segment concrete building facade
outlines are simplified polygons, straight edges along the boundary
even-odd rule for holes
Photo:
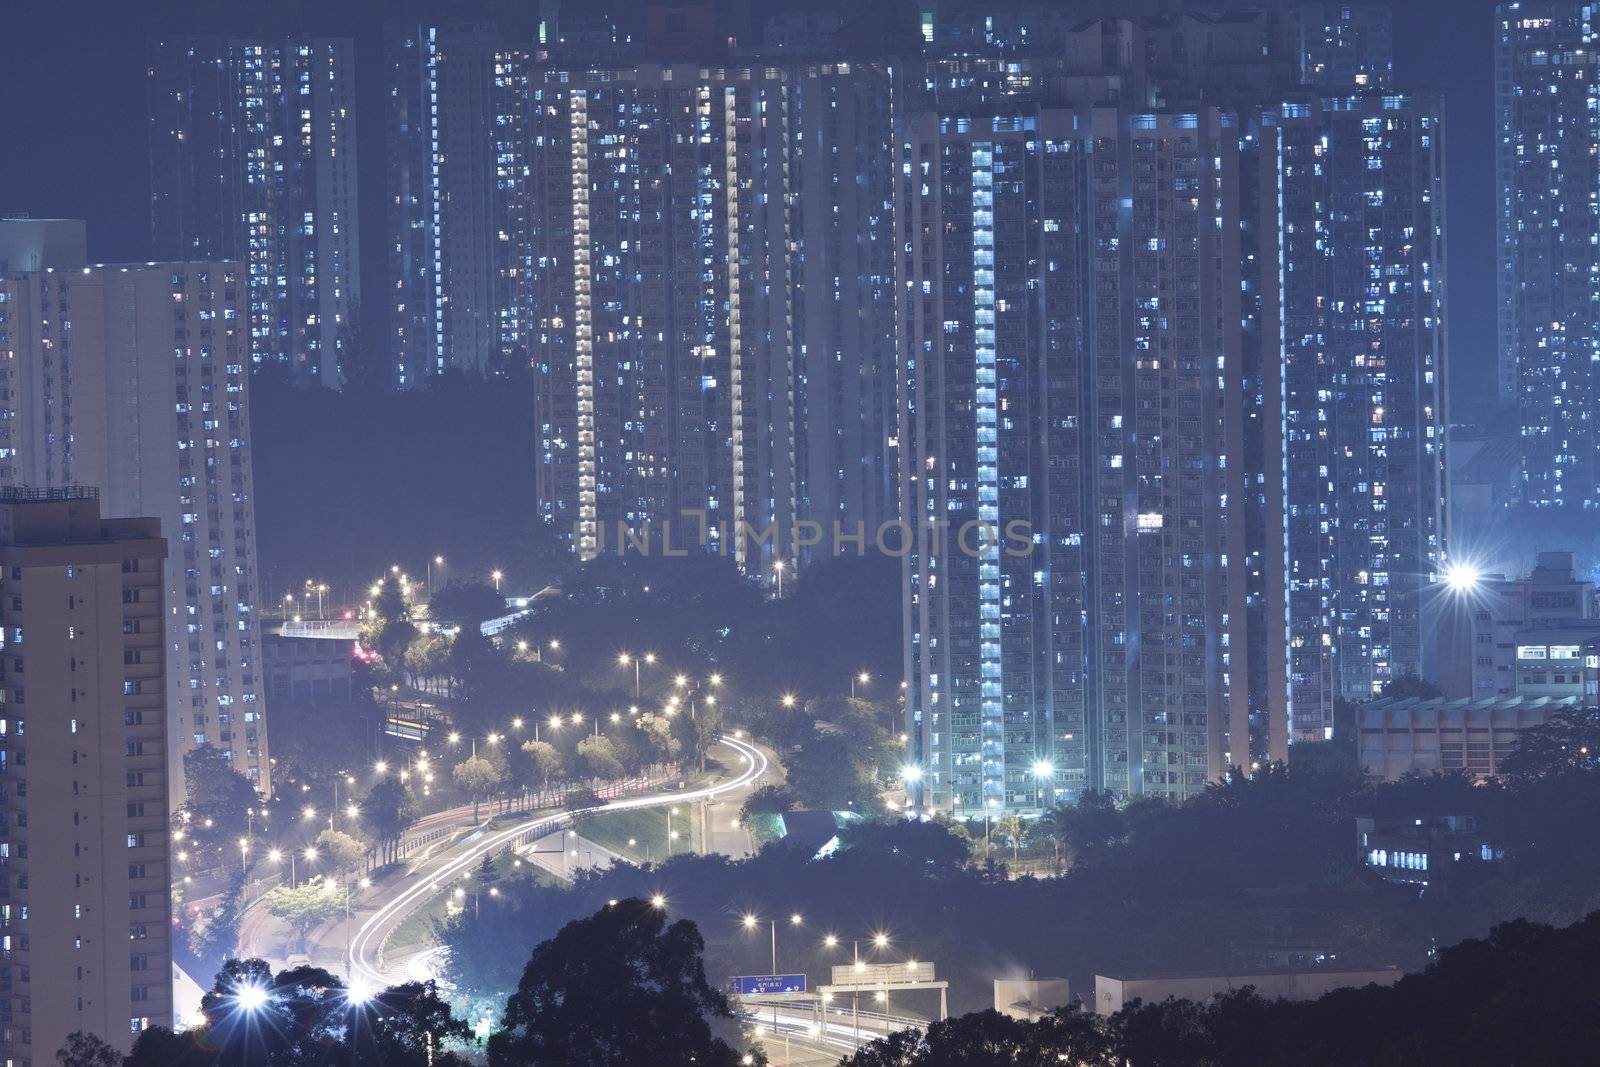
[[[1594,582],[1578,577],[1575,554],[1568,552],[1540,552],[1534,569],[1521,579],[1497,574],[1482,575],[1456,585],[1436,587],[1426,609],[1432,647],[1424,676],[1438,686],[1447,699],[1507,698],[1518,694],[1519,645],[1531,644],[1518,636],[1529,630],[1570,629],[1572,640],[1558,644],[1580,644],[1586,629],[1600,628],[1600,606]]]
[[[388,384],[402,388],[452,367],[483,373],[494,368],[498,345],[493,216],[495,149],[493,103],[494,65],[500,37],[490,25],[409,23],[387,26],[384,38],[384,108],[388,353],[393,363]]]
[[[1446,537],[1443,124],[1437,96],[1381,89],[1337,95],[1304,95],[1281,105],[1283,157],[1284,429],[1291,662],[1289,702],[1294,740],[1331,737],[1334,700],[1371,700],[1392,678],[1423,673],[1424,601],[1443,568]]]
[[[884,67],[837,63],[707,66],[647,62],[623,68],[569,69],[507,54],[501,57],[496,89],[511,151],[504,162],[497,278],[515,303],[504,315],[503,348],[526,351],[534,370],[539,449],[538,491],[544,519],[586,556],[617,549],[619,528],[647,531],[657,552],[668,529],[676,546],[730,555],[748,572],[772,575],[772,563],[797,560],[796,521],[872,529],[893,513],[894,382],[888,161],[871,150],[888,140],[891,82]]]
[[[927,112],[909,121],[902,152],[901,237],[902,513],[914,527],[914,550],[907,556],[908,714],[928,804],[960,815],[1040,808],[1089,788],[1182,798],[1246,757],[1249,727],[1243,376],[1241,217],[1247,211],[1235,115],[1216,108],[1146,112],[1119,107],[1034,108],[964,114]],[[998,533],[987,540],[971,532],[983,523]]]
[[[1498,5],[1495,12],[1495,159],[1498,258],[1498,356],[1500,394],[1518,403],[1524,456],[1523,499],[1537,506],[1593,507],[1600,503],[1600,445],[1596,429],[1600,399],[1600,255],[1600,217],[1593,197],[1600,171],[1594,147],[1600,136],[1600,114],[1592,104],[1600,93],[1600,53],[1595,50],[1595,8],[1578,0],[1521,0]]]
[[[64,261],[39,271],[0,273],[0,381],[5,390],[0,419],[10,443],[0,450],[0,485],[95,486],[106,516],[155,516],[172,544],[165,599],[168,729],[178,753],[206,742],[229,754],[235,768],[264,794],[270,791],[259,625],[256,615],[258,583],[250,438],[249,365],[243,266],[232,262],[192,262],[110,266]],[[173,804],[181,802],[182,777],[173,776]],[[0,220],[0,250],[11,224]]]
[[[1502,761],[1516,749],[1519,736],[1525,730],[1546,724],[1559,712],[1583,707],[1579,696],[1559,697],[1521,697],[1449,700],[1408,698],[1375,700],[1358,710],[1357,757],[1366,774],[1391,782],[1411,774],[1466,773],[1480,779],[1498,774]]]
[[[168,786],[177,746],[168,732],[163,642],[165,543],[157,519],[103,519],[93,489],[40,489],[0,487],[0,833],[0,1057],[8,1064],[46,1064],[73,1031],[91,1031],[125,1051],[145,1026],[173,1026]]]
[[[214,36],[155,38],[148,43],[149,146],[151,166],[151,228],[156,257],[171,261],[238,261],[246,279],[243,305],[251,363],[284,367],[299,381],[339,386],[342,354],[360,292],[354,45],[350,39],[309,37],[230,39]]]

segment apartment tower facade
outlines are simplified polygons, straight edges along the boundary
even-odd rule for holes
[[[73,1031],[91,1031],[125,1051],[145,1026],[173,1026],[168,783],[174,754],[166,728],[163,639],[165,542],[155,518],[102,519],[94,490],[73,487],[46,489],[0,487],[0,621],[4,637],[0,714],[0,880],[0,1055],[10,1064],[48,1064]]]

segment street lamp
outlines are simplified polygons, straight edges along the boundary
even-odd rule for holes
[[[443,555],[436,555],[429,560],[427,564],[427,588],[430,601],[432,593],[432,571],[435,566],[443,567],[444,561]]]
[[[775,977],[778,973],[776,943],[776,918],[768,920],[771,940],[771,974]],[[742,922],[745,930],[752,930],[756,928],[759,922],[757,917],[747,913],[743,918]],[[797,913],[793,913],[789,918],[790,926],[800,926],[803,922],[803,917]],[[773,1009],[773,1031],[776,1035],[778,1028],[778,1006],[774,1002]]]
[[[631,664],[634,668],[635,680],[635,698],[639,699],[641,684],[640,677],[641,661],[645,664],[654,665],[656,661],[655,653],[647,653],[641,657],[634,656],[627,652],[619,653],[618,661],[619,665],[626,667]]]
[[[866,671],[862,671],[852,677],[851,682],[851,698],[856,700],[857,692],[856,688],[858,683],[864,686],[870,681],[870,676]]]
[[[1473,592],[1481,582],[1482,576],[1478,569],[1470,564],[1456,563],[1446,567],[1444,574],[1446,584],[1451,591],[1460,594],[1465,594]]]
[[[853,939],[853,970],[859,975],[866,970],[866,963],[861,959],[860,950],[861,939]],[[852,991],[852,1007],[856,1039],[858,1046],[860,1042],[859,1015],[859,991]],[[873,935],[871,939],[872,945],[881,950],[888,947],[891,938],[885,933],[880,932]],[[831,933],[824,937],[823,944],[830,949],[839,945],[839,938]],[[862,980],[857,976],[856,984]]]
[[[328,588],[325,584],[315,582],[308,578],[305,582],[305,596],[309,607],[309,599],[314,592],[317,597],[318,611],[317,616],[319,620],[324,618],[324,606],[323,597]]]
[[[503,573],[497,569],[491,572],[491,578],[497,593],[501,592],[501,585],[503,578]]]
[[[782,586],[785,566],[784,561],[780,559],[773,562],[773,569],[776,576],[777,589],[776,587],[777,599],[781,600],[783,595]]]
[[[1055,769],[1054,764],[1050,761],[1042,758],[1035,761],[1032,766],[1032,772],[1039,784],[1039,795],[1041,807],[1045,806],[1046,796],[1046,782],[1053,781]]]
[[[254,1013],[264,1008],[269,1000],[269,994],[266,988],[255,984],[245,984],[236,988],[234,995],[234,1000],[238,1008],[248,1013]]]
[[[783,707],[787,709],[791,709],[795,707],[797,702],[796,696],[792,693],[786,693],[782,695],[780,702]]]
[[[777,919],[768,919],[771,939],[771,961],[772,969],[770,973],[774,976],[778,974],[776,948],[776,931]],[[760,921],[755,915],[747,914],[742,917],[742,924],[746,930],[752,930],[756,928]],[[789,924],[796,927],[803,924],[803,917],[797,913],[789,915]]]

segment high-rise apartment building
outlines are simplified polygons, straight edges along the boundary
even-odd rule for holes
[[[964,814],[1034,808],[1092,787],[1122,794],[1187,795],[1232,767],[1285,757],[1290,741],[1328,737],[1336,697],[1368,698],[1392,677],[1423,671],[1425,593],[1444,560],[1443,126],[1436,95],[1390,91],[1388,15],[1369,6],[1328,4],[1292,16],[1238,11],[1091,19],[1064,29],[1058,55],[1017,56],[1017,42],[991,41],[930,61],[906,108],[899,203],[903,512],[920,530],[906,569],[908,716],[926,801]],[[969,521],[997,525],[1000,544],[972,551],[955,537]],[[1032,535],[1028,546],[1003,537],[1018,520]]]
[[[156,257],[171,261],[240,261],[248,284],[244,304],[250,360],[256,365],[286,366],[298,380],[337,387],[341,380],[341,355],[360,293],[354,46],[350,39],[313,37],[234,39],[210,36],[161,38],[150,41],[148,69],[152,236]]]
[[[0,1056],[9,1064],[50,1064],[70,1033],[89,1031],[125,1050],[147,1025],[173,1025],[168,780],[171,773],[163,675],[164,560],[168,551],[155,518],[102,518],[93,489],[39,489],[0,487],[0,695],[0,986]]]
[[[1244,332],[1242,222],[1262,205],[1246,201],[1237,115],[1215,107],[1178,110],[1016,105],[988,112],[920,113],[905,128],[900,205],[902,512],[917,532],[907,563],[908,711],[928,803],[961,815],[1041,807],[1094,787],[1124,794],[1187,796],[1249,756],[1245,431],[1247,342]]]
[[[250,421],[245,272],[237,262],[194,262],[109,266],[62,259],[30,271],[0,270],[0,374],[4,374],[0,421],[9,435],[0,451],[0,485],[97,486],[103,511],[110,516],[155,516],[171,541],[164,614],[168,730],[178,754],[206,742],[228,754],[235,768],[264,793],[270,790],[270,767],[263,714]],[[20,258],[7,248],[39,241],[12,237],[13,226],[24,237],[38,225],[0,220],[0,265]],[[55,222],[53,226],[76,234],[81,249],[82,222]],[[174,805],[181,801],[182,775],[172,777]]]
[[[1389,5],[1378,0],[1312,0],[1299,4],[1297,11],[1301,60],[1300,79],[1304,84],[1348,91],[1389,86],[1393,71],[1393,17]]]
[[[1595,7],[1577,0],[1529,0],[1498,5],[1495,15],[1496,173],[1499,388],[1502,397],[1518,401],[1524,452],[1524,500],[1538,506],[1600,507],[1599,379],[1600,353],[1600,225],[1595,196],[1600,170],[1594,146],[1600,138],[1600,115],[1593,103],[1600,94],[1600,65],[1597,61]]]
[[[1284,433],[1290,621],[1290,711],[1295,740],[1330,736],[1335,699],[1370,700],[1394,677],[1423,673],[1425,594],[1443,569],[1445,546],[1444,132],[1439,99],[1429,92],[1372,91],[1295,98],[1281,106],[1284,340]]]
[[[388,353],[393,362],[392,385],[404,387],[449,368],[492,370],[499,349],[492,204],[496,189],[493,93],[498,35],[489,25],[406,24],[387,27],[384,39],[384,112],[387,248]]]
[[[509,143],[526,146],[526,157],[506,160],[498,278],[520,301],[507,316],[502,344],[526,346],[536,374],[540,501],[546,522],[571,538],[580,555],[616,550],[619,526],[650,531],[654,545],[669,526],[675,544],[723,552],[754,573],[796,553],[791,540],[798,519],[820,523],[830,550],[834,521],[850,532],[893,514],[894,387],[889,164],[871,153],[888,139],[891,76],[884,66],[837,63],[714,66],[650,63],[615,69],[567,70],[503,56],[497,87]]]

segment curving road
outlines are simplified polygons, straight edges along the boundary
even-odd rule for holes
[[[719,742],[741,756],[741,769],[735,776],[718,784],[687,791],[674,791],[616,800],[592,807],[537,817],[472,839],[444,864],[399,884],[392,896],[358,927],[350,938],[349,961],[351,977],[376,988],[407,980],[408,975],[386,973],[381,962],[381,948],[392,932],[413,912],[426,905],[439,889],[475,866],[485,854],[498,852],[529,832],[540,830],[582,813],[647,807],[707,799],[750,785],[769,771],[769,759],[759,748],[742,739],[724,736]]]

